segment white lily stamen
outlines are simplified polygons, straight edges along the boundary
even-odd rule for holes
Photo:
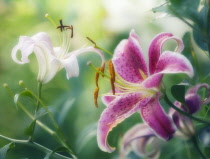
[[[65,29],[60,33],[62,38],[62,43],[61,47],[59,51],[58,58],[60,59],[64,58],[66,54],[67,54],[70,49],[71,44],[70,31],[69,29]]]

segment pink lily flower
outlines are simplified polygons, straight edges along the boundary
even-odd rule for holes
[[[140,112],[142,118],[147,125],[153,130],[156,135],[165,140],[169,140],[175,131],[175,129],[169,116],[165,112],[159,103],[159,99],[161,95],[160,86],[164,74],[168,74],[183,73],[191,77],[193,76],[193,68],[187,58],[180,54],[184,47],[181,39],[177,38],[170,33],[162,33],[157,35],[152,41],[149,47],[148,55],[149,57],[149,65],[147,66],[140,44],[140,40],[133,30],[132,30],[128,39],[122,40],[116,49],[112,60],[115,70],[116,79],[114,84],[116,91],[115,95],[109,94],[103,96],[103,102],[108,106],[103,112],[98,123],[97,138],[98,144],[101,150],[108,152],[112,152],[115,148],[108,146],[107,137],[112,128],[136,112]],[[162,52],[162,45],[170,39],[173,39],[177,42],[178,46],[175,52],[169,51]]]
[[[120,152],[120,158],[122,159],[126,158],[125,156],[129,154],[130,151],[134,151],[135,154],[140,157],[147,157],[151,159],[158,159],[160,155],[161,143],[162,142],[147,125],[143,123],[139,123],[141,124],[137,124],[128,130],[123,137]],[[149,148],[151,149],[147,150],[147,146],[151,147]]]
[[[194,114],[197,112],[198,112],[202,105],[205,105],[209,103],[210,101],[210,95],[208,91],[207,97],[203,101],[202,99],[198,93],[199,89],[205,88],[203,89],[209,90],[209,88],[208,84],[204,83],[202,84],[198,84],[195,86],[191,88],[186,92],[185,99],[186,104],[187,108],[181,103],[177,101],[174,102],[174,105],[180,109],[190,114]],[[195,131],[193,125],[192,120],[186,116],[183,115],[171,108],[170,107],[169,113],[176,127],[179,131],[178,132],[177,130],[175,135],[180,137],[184,139],[187,139],[193,135],[194,135]]]
[[[143,123],[139,123],[141,124],[137,124],[128,130],[123,137],[120,152],[121,158],[124,159],[126,155],[128,155],[130,151],[134,151],[135,154],[141,157],[147,157],[151,159],[158,159],[160,154],[161,148],[161,141],[150,128],[149,126]],[[209,103],[210,101],[210,95],[208,92],[207,98],[203,100],[201,98],[199,94],[198,95],[198,90],[203,88],[207,90],[209,90],[209,86],[207,84],[203,83],[204,84],[198,84],[195,86],[191,88],[186,92],[185,99],[187,108],[181,103],[177,101],[174,102],[174,105],[180,109],[187,112],[187,111],[191,114],[195,113],[199,110],[201,106]],[[168,113],[175,125],[177,130],[174,135],[175,136],[185,140],[190,139],[195,133],[195,132],[192,120],[186,116],[183,115],[178,112],[172,108],[170,108],[169,113]],[[150,148],[149,151],[146,150],[147,146],[151,147]]]

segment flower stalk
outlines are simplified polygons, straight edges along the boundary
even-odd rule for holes
[[[23,82],[22,81],[18,83],[26,88],[25,89],[29,91],[43,107],[47,109],[44,109],[47,111],[57,131],[57,132],[54,131],[37,119],[26,109],[22,103],[18,101],[17,104],[23,111],[23,112],[27,114],[32,121],[36,120],[36,123],[44,130],[56,139],[60,144],[68,149],[70,154],[71,154],[74,159],[78,158],[75,156],[70,148],[70,147],[65,141],[64,136],[60,128],[57,124],[46,106],[42,101],[42,100],[37,97],[34,93],[34,92],[27,88]],[[14,98],[14,94],[7,84],[4,84],[4,86],[9,93],[12,97],[13,98]],[[28,140],[29,141],[33,142],[32,138],[30,136]]]
[[[64,156],[55,152],[54,154],[53,151],[45,147],[44,146],[30,140],[20,140],[14,139],[4,136],[0,134],[0,138],[5,140],[8,141],[12,142],[16,144],[18,144],[27,145],[35,148],[47,154],[52,153],[53,153],[53,157],[55,157],[57,159],[71,159],[71,158]]]
[[[37,106],[40,105],[42,105],[44,109],[45,109],[49,116],[52,122],[52,123],[56,130],[58,134],[55,135],[55,137],[60,144],[68,149],[71,155],[73,155],[73,153],[70,147],[65,141],[65,139],[62,131],[59,126],[55,120],[53,116],[47,107],[41,99],[40,100],[41,94],[41,89],[42,85],[40,84],[38,84],[38,96],[32,91],[22,83],[22,86],[24,86],[26,90],[30,92],[32,95],[33,96],[36,98],[37,102]],[[74,158],[76,158],[75,156]]]

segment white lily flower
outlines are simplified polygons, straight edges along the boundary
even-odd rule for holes
[[[25,36],[20,36],[18,44],[13,48],[12,53],[12,58],[16,63],[21,64],[29,63],[31,61],[27,58],[33,53],[35,54],[38,62],[39,68],[38,75],[37,79],[40,83],[45,84],[51,80],[56,74],[59,71],[63,68],[67,69],[66,70],[67,79],[70,79],[72,77],[77,77],[79,74],[79,67],[77,59],[77,56],[83,53],[91,52],[95,52],[96,53],[101,57],[102,61],[103,64],[104,60],[104,57],[101,51],[93,47],[87,47],[76,50],[69,52],[71,38],[73,37],[73,27],[71,26],[63,26],[62,21],[60,21],[61,25],[61,26],[57,27],[61,30],[61,39],[62,43],[60,47],[53,47],[51,40],[48,34],[44,32],[37,33],[37,34],[31,37]],[[21,57],[20,61],[17,57],[18,51],[19,49],[21,52]]]

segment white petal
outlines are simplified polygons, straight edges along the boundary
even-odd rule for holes
[[[77,59],[75,55],[73,54],[68,58],[66,59],[61,61],[63,65],[63,66],[66,70],[67,79],[70,79],[72,77],[77,77],[79,74],[79,67]]]
[[[69,56],[72,56],[73,53],[76,57],[77,56],[84,53],[90,52],[94,52],[98,54],[101,58],[102,59],[102,63],[105,61],[103,53],[98,49],[95,48],[91,46],[89,47],[87,47],[76,50],[71,52],[66,55],[68,59]]]
[[[53,52],[53,48],[51,40],[48,34],[44,32],[40,32],[40,33],[35,34],[37,35],[32,36],[32,38],[35,42],[36,41],[37,44],[42,44],[48,49],[52,52]]]
[[[50,59],[47,59],[47,58],[43,52],[43,50],[41,48],[37,47],[35,49],[35,53],[39,67],[39,71],[38,73],[37,80],[42,83],[43,83],[43,79],[44,79],[47,72],[48,64],[48,60]]]
[[[59,60],[55,59],[54,59],[50,62],[49,66],[50,67],[46,69],[48,69],[46,74],[42,81],[43,84],[48,83],[56,74],[60,69],[61,67],[61,62]]]
[[[61,47],[53,47],[54,53],[56,57],[59,57]]]
[[[18,44],[13,48],[12,53],[12,58],[16,63],[21,64],[29,63],[31,61],[28,58],[29,55],[33,52],[34,46],[35,45],[33,40],[29,37],[25,36],[20,36]],[[19,49],[21,52],[21,61],[17,59],[17,55]]]

